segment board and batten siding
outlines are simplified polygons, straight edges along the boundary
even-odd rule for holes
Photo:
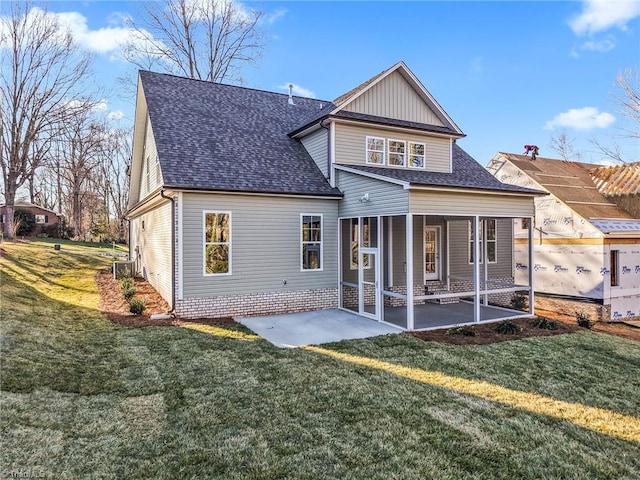
[[[322,128],[301,139],[301,142],[313,160],[320,169],[324,176],[327,178],[329,177],[328,164],[328,133],[326,129]]]
[[[336,123],[335,128],[335,163],[350,165],[366,165],[366,136],[373,136],[385,139],[385,163],[388,159],[388,139],[406,141],[406,151],[408,152],[408,142],[417,142],[425,144],[425,169],[383,165],[371,165],[381,167],[406,169],[418,171],[426,171],[450,173],[451,169],[451,139],[443,137],[430,136],[426,134],[399,132],[374,126],[362,127],[356,125]]]
[[[345,195],[340,203],[339,217],[346,217],[386,215],[393,215],[407,212],[408,203],[408,191],[399,185],[353,173],[336,170],[336,186]],[[370,199],[365,202],[361,201],[362,197],[368,193]]]
[[[131,258],[137,260],[136,267],[138,271],[160,294],[170,305],[172,301],[173,271],[172,266],[172,249],[171,244],[172,238],[171,225],[172,217],[172,203],[167,201],[131,219],[131,237],[130,244]]]
[[[420,123],[439,126],[445,126],[433,110],[426,104],[422,98],[400,73],[396,71],[386,77],[371,87],[358,97],[344,107],[344,110],[353,112]]]
[[[184,193],[182,214],[183,222],[182,242],[183,256],[183,298],[286,291],[337,287],[338,200],[299,198],[278,196]],[[205,212],[231,212],[231,275],[204,275],[204,237],[203,214]],[[322,254],[322,270],[301,271],[301,214],[317,214],[323,216],[322,227],[323,247]]]
[[[470,246],[469,233],[469,220],[462,219],[449,222],[449,272],[452,278],[472,280],[473,276],[473,264],[469,264],[469,250]],[[514,275],[513,264],[513,218],[498,218],[496,223],[497,235],[497,263],[488,263],[488,274],[490,278],[501,278],[510,277]],[[483,263],[481,267],[481,278],[484,270]]]
[[[412,190],[409,196],[409,208],[412,213],[438,215],[470,215],[493,216],[499,214],[500,216],[527,217],[534,216],[534,197],[510,195],[433,191],[421,190]]]
[[[142,200],[155,190],[162,185],[162,175],[160,166],[158,160],[158,156],[157,149],[150,120],[147,115],[144,149],[143,150],[142,165],[139,189],[139,200]]]

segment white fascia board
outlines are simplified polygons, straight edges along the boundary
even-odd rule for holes
[[[359,175],[393,184],[400,185],[405,189],[409,189],[410,183],[399,180],[368,172],[366,172],[356,169],[350,168],[347,166],[339,164],[335,164],[334,167],[335,169]]]

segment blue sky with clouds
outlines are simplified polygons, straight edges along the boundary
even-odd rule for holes
[[[629,161],[640,161],[640,141],[620,138],[624,120],[612,98],[616,76],[621,69],[640,67],[640,1],[591,0],[562,2],[547,1],[439,2],[435,1],[387,2],[340,2],[287,1],[245,2],[247,8],[259,8],[266,12],[262,24],[269,41],[260,63],[243,71],[246,86],[273,91],[285,91],[288,83],[295,84],[300,94],[330,101],[400,60],[404,61],[453,119],[468,136],[458,143],[484,166],[497,151],[521,153],[525,144],[538,144],[542,156],[558,157],[548,146],[551,137],[563,128],[584,162],[599,162],[601,157],[590,143],[592,137],[605,144],[619,143]],[[123,15],[135,15],[140,2],[77,1],[49,3],[49,10],[63,15],[79,42],[94,52],[99,81],[112,86],[115,78],[131,67],[116,57],[117,44],[128,35],[122,24]],[[133,100],[124,101],[112,91],[105,100],[113,117],[124,116],[118,123],[125,125],[132,122]]]

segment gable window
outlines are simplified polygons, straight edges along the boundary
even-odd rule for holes
[[[610,250],[610,269],[611,273],[610,278],[610,286],[619,286],[619,250]]]
[[[231,214],[228,212],[215,212],[205,211],[203,220],[204,226],[204,274],[208,275],[231,274]]]
[[[409,142],[408,162],[408,166],[414,168],[424,168],[425,164],[425,143]]]
[[[322,270],[322,215],[315,215],[303,214],[301,217],[301,270]]]
[[[405,166],[405,152],[406,144],[404,141],[394,140],[388,140],[388,152],[389,150],[388,164],[391,166]]]
[[[383,165],[385,162],[384,155],[385,157],[385,142],[384,138],[374,137],[366,136],[366,163],[371,164],[379,164]]]
[[[360,233],[359,226],[359,218],[352,218],[351,221],[351,269],[354,270],[358,268],[359,250],[359,243],[358,241]],[[370,243],[370,219],[367,217],[362,219],[363,226],[362,227],[362,247],[369,247]],[[371,268],[369,261],[369,255],[365,254],[363,257],[363,268],[367,269]]]
[[[48,221],[48,216],[46,215],[35,215],[35,220],[36,224],[46,224]]]
[[[483,264],[484,245],[483,230],[486,230],[486,237],[488,263],[496,263],[497,259],[497,244],[496,219],[485,219],[479,223],[479,242],[480,256],[479,263]],[[474,263],[474,234],[471,222],[469,222],[469,263]]]

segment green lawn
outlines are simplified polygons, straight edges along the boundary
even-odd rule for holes
[[[51,242],[16,244],[4,242],[1,275],[1,405],[0,479],[26,473],[43,478],[183,478],[258,479],[294,478],[433,479],[538,479],[543,478],[608,479],[640,478],[640,346],[633,341],[591,332],[506,342],[485,346],[452,346],[418,340],[406,334],[325,345],[323,349],[419,373],[415,378],[306,349],[282,350],[250,335],[233,335],[233,327],[226,330],[166,327],[131,329],[114,325],[100,315],[93,275],[111,259],[90,254],[92,247],[74,248],[68,243],[56,252]],[[518,393],[531,403],[520,406],[462,391],[448,380],[455,377],[460,384],[482,383],[484,389]],[[626,438],[590,416],[598,410],[624,419]],[[575,410],[553,414],[547,400],[571,404]],[[430,375],[446,378],[444,385],[421,380]],[[584,406],[585,418],[582,424],[571,419]]]

